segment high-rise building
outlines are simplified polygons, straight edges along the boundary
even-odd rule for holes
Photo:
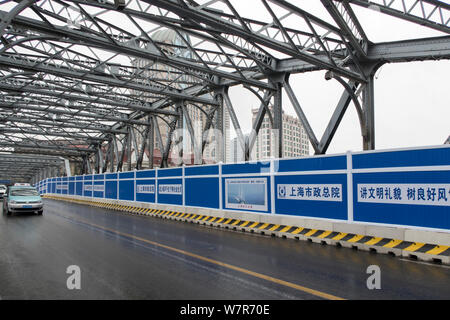
[[[230,148],[229,153],[228,162],[232,163],[241,162],[245,160],[244,153],[243,149],[239,142],[239,138],[235,137],[230,141]],[[249,138],[249,134],[245,134],[243,139],[247,139]]]
[[[180,74],[179,70],[165,64],[142,59],[135,59],[132,64],[139,69],[145,71],[141,72],[151,81],[156,85],[158,83],[175,85],[182,89],[194,83],[192,75],[186,74]],[[177,33],[169,29],[162,29],[153,33],[150,37],[154,42],[159,44],[161,48],[166,54],[171,55],[180,56],[186,58],[192,58],[190,50],[188,50],[185,42],[191,43],[189,35],[181,33]],[[187,103],[186,109],[192,124],[194,133],[200,148],[202,143],[203,131],[207,118],[204,112],[202,112],[198,107],[205,108],[207,111],[208,106],[195,106]],[[207,136],[207,143],[201,158],[208,163],[220,162],[220,153],[217,151],[216,134],[212,133]],[[224,109],[224,119],[223,123],[225,151],[225,158],[229,152],[229,129],[230,123],[228,111]],[[184,162],[193,163],[194,158],[189,139],[183,139],[183,154]],[[157,120],[163,144],[167,143],[169,128],[165,121],[158,117]],[[160,155],[164,146],[161,146],[155,133],[154,150],[154,155]],[[177,127],[187,131],[186,119],[183,118],[181,124]],[[154,165],[159,165],[160,157],[157,156]],[[172,139],[176,141],[176,134]],[[148,151],[146,154],[148,160]]]
[[[223,110],[223,122],[221,126],[223,128],[223,132],[221,133],[217,130],[211,127],[211,128],[207,136],[205,136],[207,142],[203,154],[203,158],[206,163],[231,162],[230,145],[231,142],[230,137],[230,118],[228,110],[225,107]],[[222,159],[221,155],[222,151],[224,153]],[[217,122],[217,119],[212,120]]]
[[[282,155],[287,158],[294,157],[309,156],[309,141],[306,132],[298,118],[287,114],[283,110],[282,115],[283,134],[282,145]],[[278,153],[277,151],[278,147],[278,132],[271,129],[271,125],[269,121],[269,117],[266,115],[263,121],[251,155],[255,160],[266,159],[272,157],[277,157]],[[252,120],[254,121],[258,113],[258,109],[252,109]]]

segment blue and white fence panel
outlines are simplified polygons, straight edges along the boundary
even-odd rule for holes
[[[270,196],[272,191],[271,181],[271,161],[263,162],[228,164],[223,164],[221,170],[222,208],[228,210],[251,211],[262,213],[272,213],[272,197]]]
[[[275,182],[275,203],[276,213],[281,214],[318,218],[323,218],[341,220],[348,220],[347,185],[347,155],[329,156],[321,156],[312,158],[296,159],[276,160],[274,163],[276,167]]]
[[[201,166],[184,167],[184,201],[186,206],[211,208],[216,209],[220,209],[221,206],[219,192],[220,192],[219,165],[205,165]]]
[[[136,171],[136,184],[135,188],[136,192],[136,201],[143,202],[156,203],[156,170],[144,170],[142,171]]]
[[[435,228],[450,230],[450,147],[415,150],[408,150],[381,152],[370,152],[353,154],[353,192],[355,196],[353,200],[354,216],[354,221],[399,225],[407,225],[420,227]]]
[[[220,164],[182,167],[45,179],[37,184],[41,193],[59,194],[180,206],[207,208],[221,210],[292,216],[356,223],[429,228],[450,231],[450,146],[362,152],[332,155],[230,164]]]
[[[157,186],[157,198],[158,203],[163,204],[179,205],[183,205],[183,168],[177,167],[179,168],[174,168],[158,169],[156,182]]]

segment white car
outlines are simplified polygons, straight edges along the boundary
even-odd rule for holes
[[[8,192],[4,200],[3,212],[9,216],[13,213],[28,212],[34,212],[42,216],[43,210],[43,203],[41,198],[38,192],[34,187],[22,186],[13,186],[8,188]]]
[[[2,198],[6,195],[7,189],[8,188],[4,185],[0,185],[0,198]]]

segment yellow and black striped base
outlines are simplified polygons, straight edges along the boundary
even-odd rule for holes
[[[406,241],[373,236],[368,236],[356,234],[305,228],[297,226],[290,226],[219,217],[205,215],[138,207],[82,199],[75,199],[57,196],[53,196],[46,195],[45,198],[57,200],[61,200],[105,208],[112,210],[116,210],[134,214],[167,218],[213,226],[236,230],[246,231],[288,238],[292,238],[302,240],[308,240],[323,244],[331,244],[354,248],[364,249],[384,253],[390,253],[396,255],[413,257],[428,261],[432,261],[450,264],[450,246],[430,244]]]

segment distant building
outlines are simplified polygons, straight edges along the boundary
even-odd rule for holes
[[[234,163],[239,161],[238,158],[238,153],[239,143],[237,137],[234,138],[230,140],[230,151],[229,162]]]
[[[300,157],[309,155],[309,141],[306,132],[298,118],[287,114],[283,112],[282,115],[283,133],[282,148],[282,153],[283,157]],[[269,157],[277,157],[277,133],[271,129],[271,125],[268,116],[266,115],[261,126],[252,154],[256,160],[271,158]],[[252,109],[253,121],[254,121],[258,113],[258,109]]]
[[[188,74],[180,74],[180,70],[159,62],[155,62],[143,59],[135,59],[132,64],[139,69],[144,70],[142,74],[146,75],[150,82],[158,83],[176,85],[181,89],[188,87],[195,84],[194,77]],[[169,29],[162,29],[155,32],[150,36],[154,42],[159,44],[164,53],[173,56],[178,56],[191,59],[191,51],[187,49],[186,42],[190,43],[191,41],[188,34],[178,33]],[[188,104],[186,108],[193,126],[194,134],[197,138],[201,147],[201,139],[206,122],[206,115],[198,107]],[[207,142],[202,157],[208,163],[215,163],[220,161],[220,154],[217,150],[215,135],[211,133],[207,138]],[[230,146],[229,135],[230,121],[228,112],[225,108],[223,128],[224,128],[225,160],[226,161]],[[193,151],[187,138],[183,143],[183,159],[189,163],[194,160]],[[154,165],[159,166],[161,159],[161,150],[165,147],[160,145],[155,132],[154,139]],[[169,128],[166,122],[158,117],[157,119],[163,144],[167,143]],[[187,129],[186,120],[182,118],[182,124],[177,127]],[[146,150],[145,154],[144,167],[148,162],[149,152]],[[169,166],[174,165],[172,158],[173,155],[169,157]],[[208,106],[198,106],[204,108],[208,113]],[[173,136],[172,139],[176,140],[178,136]],[[138,135],[138,144],[140,144],[140,138]],[[143,98],[149,102],[153,100]],[[177,83],[172,83],[175,79]],[[174,145],[172,142],[172,149]]]
[[[309,141],[306,132],[300,122],[296,117],[288,115],[283,112],[282,116],[283,126],[283,141],[282,139],[283,148],[282,153],[283,157],[300,157],[309,155]],[[250,160],[260,160],[267,159],[272,157],[276,158],[278,154],[277,149],[277,132],[271,129],[271,125],[268,117],[266,116],[262,124],[250,155]],[[229,153],[228,162],[240,162],[245,160],[243,149],[237,137],[230,140],[230,151]],[[252,120],[254,122],[258,112],[257,108],[252,110],[253,115]],[[249,133],[243,136],[244,140],[249,140]]]
[[[237,137],[231,139],[230,144],[228,160],[228,162],[233,163],[245,161],[244,152],[241,146]],[[245,136],[244,134],[244,139],[248,139],[249,135],[247,133]]]

